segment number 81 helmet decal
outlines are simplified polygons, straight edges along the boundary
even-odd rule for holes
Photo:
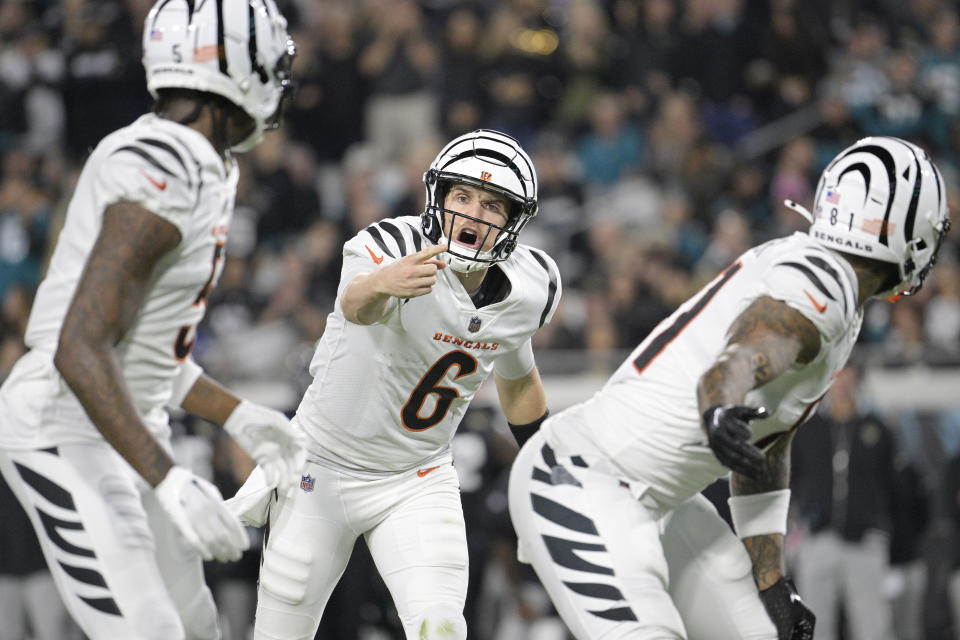
[[[505,260],[516,247],[519,233],[537,213],[537,178],[533,163],[514,138],[493,130],[480,129],[459,137],[446,145],[436,157],[423,178],[426,189],[426,207],[421,216],[422,231],[432,242],[448,244],[448,251],[440,256],[455,271],[465,273],[487,267],[491,264]],[[501,227],[443,207],[444,199],[453,183],[467,184],[506,197],[510,204],[507,222]],[[450,237],[457,215],[486,226],[486,235],[496,234],[496,241],[489,250],[483,252],[484,238],[480,238],[476,250],[451,241]]]
[[[900,280],[891,293],[910,296],[917,292],[934,264],[943,239],[950,227],[945,185],[939,171],[923,149],[898,137],[866,137],[841,152],[823,171],[814,199],[814,215],[791,201],[786,204],[812,221],[809,233],[820,244],[835,250],[898,265]]]
[[[279,127],[285,101],[293,94],[291,69],[296,47],[287,32],[287,22],[272,0],[225,0],[194,3],[183,0],[157,1],[145,19],[143,37],[143,62],[146,72],[148,90],[155,99],[160,89],[171,88],[189,89],[220,95],[239,107],[254,120],[255,127],[251,134],[231,149],[242,152],[253,148],[262,138],[264,130]]]

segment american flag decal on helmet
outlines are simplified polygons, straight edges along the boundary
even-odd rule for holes
[[[473,316],[470,320],[468,327],[468,331],[472,333],[476,332],[480,329],[481,325],[481,319],[477,316]]]
[[[314,478],[308,474],[301,477],[300,488],[305,492],[313,492],[315,483],[315,478]]]

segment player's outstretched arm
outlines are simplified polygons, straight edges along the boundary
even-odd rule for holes
[[[54,361],[56,367],[106,441],[155,489],[158,500],[187,540],[194,545],[205,559],[237,560],[249,541],[241,524],[226,508],[218,491],[212,484],[177,466],[144,425],[136,409],[113,350],[135,320],[154,269],[163,256],[180,243],[180,233],[172,223],[133,203],[118,203],[106,208],[100,233],[89,256],[73,299],[64,320]]]
[[[421,296],[430,292],[435,284],[438,270],[445,268],[446,264],[435,257],[448,249],[446,244],[428,246],[420,251],[385,265],[375,271],[354,276],[345,289],[341,301],[341,305],[346,319],[357,324],[370,325],[381,319],[386,312],[391,297],[410,298]]]
[[[220,424],[255,461],[262,468],[267,485],[276,487],[282,493],[287,493],[297,485],[306,458],[303,435],[294,429],[289,420],[283,413],[238,397],[207,375],[201,374],[186,395],[181,405],[184,410],[216,424]]]

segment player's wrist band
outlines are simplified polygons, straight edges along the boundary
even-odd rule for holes
[[[735,531],[741,539],[753,536],[775,534],[786,534],[787,518],[791,493],[789,489],[783,489],[763,493],[732,496],[728,500]]]
[[[534,421],[520,425],[513,424],[508,421],[508,425],[515,439],[520,447],[537,431],[543,422],[549,415],[549,409],[546,409],[543,415]]]

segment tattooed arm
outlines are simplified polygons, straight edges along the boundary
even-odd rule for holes
[[[113,350],[135,320],[155,265],[180,242],[180,233],[174,225],[140,206],[129,203],[116,203],[105,211],[101,231],[87,261],[62,327],[54,363],[92,421],[105,438],[135,470],[153,486],[159,483],[173,464],[171,458],[149,432],[136,409]]]
[[[783,302],[765,296],[754,301],[737,319],[731,328],[728,345],[716,362],[701,377],[698,387],[698,402],[701,413],[716,405],[742,405],[746,393],[773,380],[795,363],[805,364],[815,358],[821,346],[820,333],[809,320]],[[764,470],[758,477],[753,478],[734,472],[731,477],[731,494],[738,495],[762,493],[789,488],[790,433],[774,443],[767,452]],[[755,580],[761,590],[772,586],[784,574],[784,542],[781,533],[748,537],[743,540],[753,563]]]
[[[793,435],[793,431],[778,438],[767,452],[766,470],[760,478],[752,479],[742,474],[732,473],[730,479],[730,495],[744,495],[768,492],[789,488],[790,468],[790,445]],[[769,588],[785,575],[785,557],[784,536],[778,533],[745,537],[742,541],[751,559],[755,581],[760,590]]]
[[[819,332],[807,318],[781,301],[765,296],[754,301],[733,323],[726,348],[714,364],[701,377],[698,387],[698,402],[701,413],[714,405],[741,404],[747,392],[769,382],[783,373],[794,363],[808,364],[818,354],[821,344]]]

